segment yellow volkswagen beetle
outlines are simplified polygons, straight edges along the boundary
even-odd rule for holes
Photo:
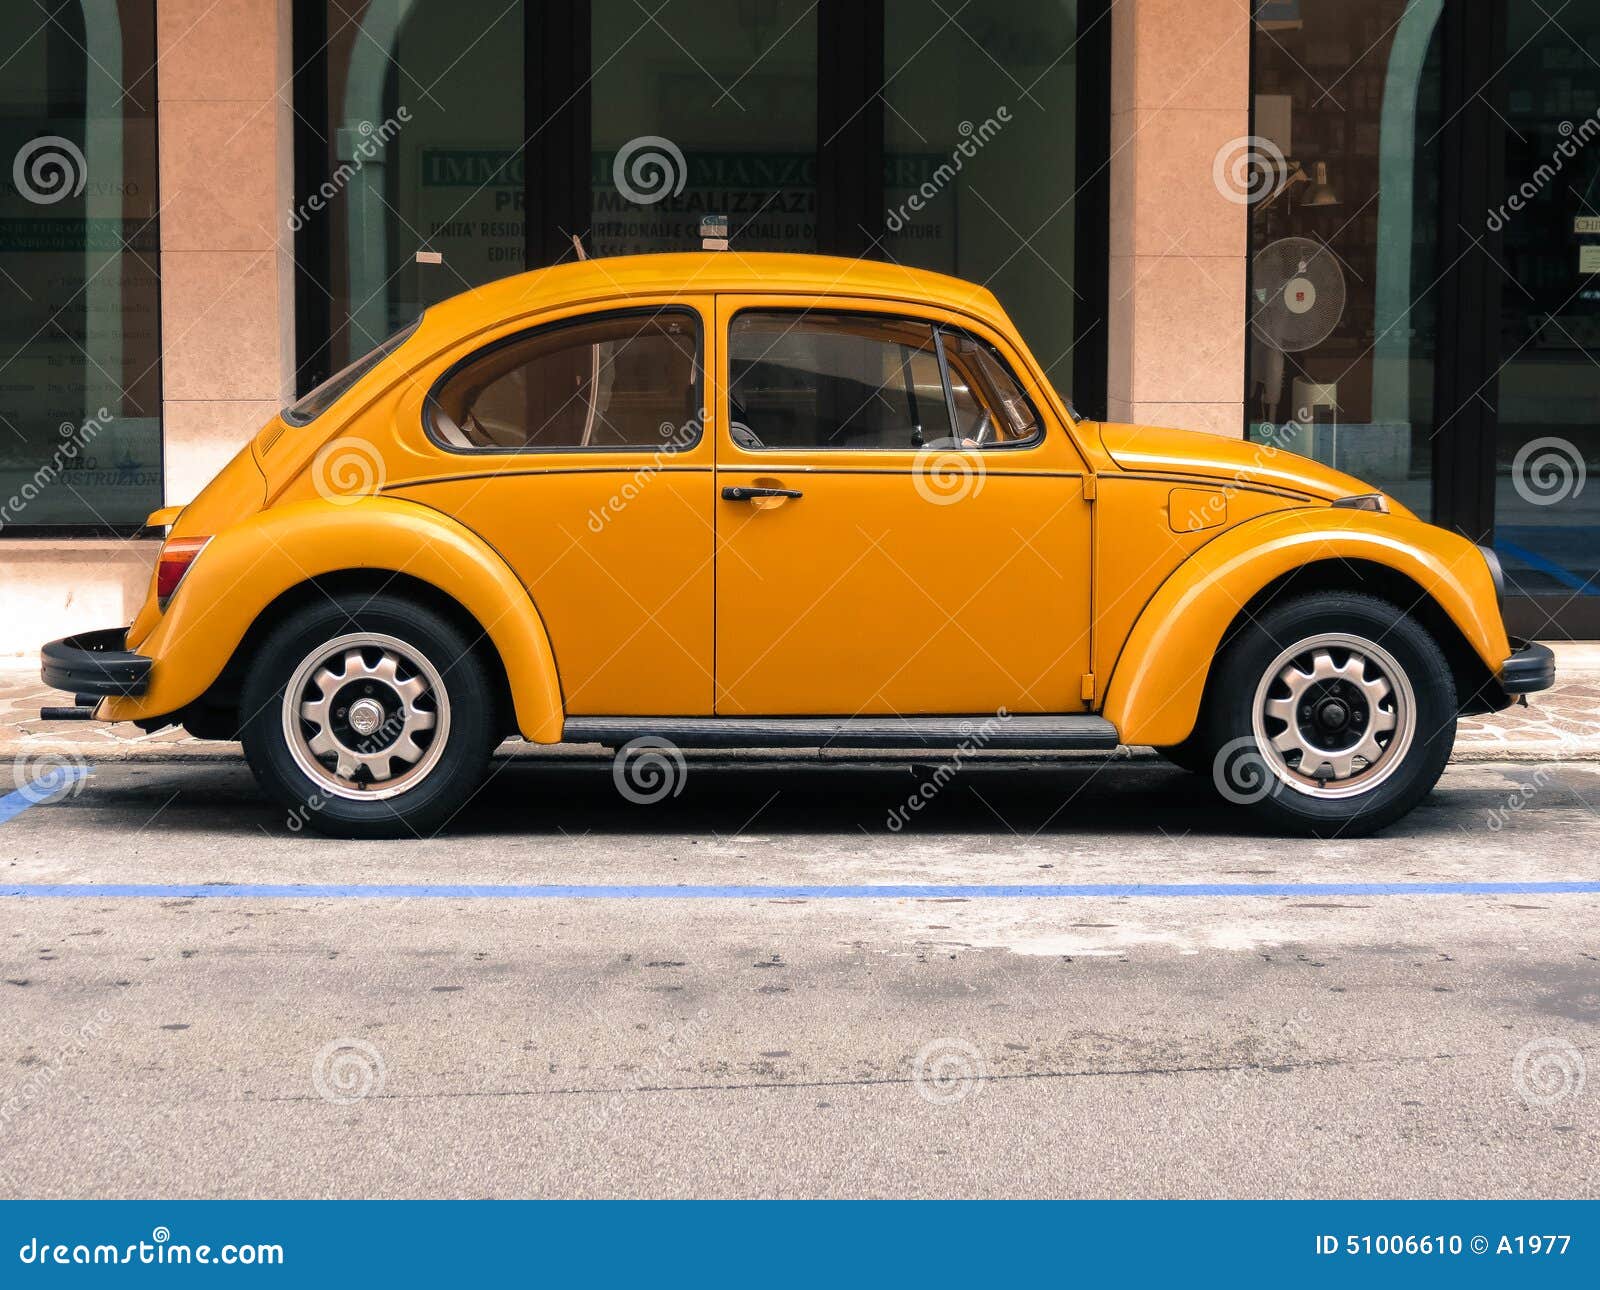
[[[273,419],[189,506],[151,517],[169,528],[146,601],[131,626],[66,638],[43,648],[43,676],[99,718],[240,740],[262,786],[324,831],[347,836],[410,836],[441,828],[467,803],[503,737],[623,746],[644,736],[688,746],[1099,749],[1151,744],[1287,828],[1351,836],[1391,823],[1428,793],[1447,763],[1458,713],[1497,709],[1554,681],[1551,651],[1507,640],[1494,554],[1416,517],[1363,483],[1286,451],[1206,435],[1082,420],[1057,393],[990,292],[960,280],[892,265],[790,255],[700,253],[585,261],[512,277],[446,301]]]

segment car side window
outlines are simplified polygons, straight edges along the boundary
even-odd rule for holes
[[[701,416],[701,338],[697,315],[686,309],[664,309],[597,316],[543,327],[500,341],[450,368],[428,397],[428,430],[443,446],[460,451],[681,450],[698,441]]]
[[[747,449],[913,450],[951,437],[950,412],[939,363],[938,344],[931,323],[880,315],[749,310],[734,316],[729,333],[729,374],[730,432],[736,443]]]
[[[967,334],[951,328],[940,328],[949,375],[952,403],[958,435],[964,444],[979,446],[1018,446],[1036,440],[1042,434],[1039,419],[1032,404],[998,354],[990,346]]]

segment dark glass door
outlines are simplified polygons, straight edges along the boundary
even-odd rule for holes
[[[1248,206],[1250,317],[1246,395],[1247,436],[1255,442],[1308,456],[1371,482],[1424,517],[1437,517],[1435,441],[1453,432],[1435,404],[1436,364],[1441,338],[1440,267],[1451,262],[1444,252],[1441,202],[1445,25],[1440,6],[1401,0],[1359,0],[1341,5],[1257,5],[1252,50],[1254,119],[1249,148],[1218,155],[1227,197]]]
[[[1522,629],[1536,635],[1593,635],[1600,631],[1600,488],[1593,478],[1600,466],[1600,61],[1600,0],[1574,0],[1553,16],[1530,4],[1508,5],[1503,76],[1503,200],[1484,217],[1500,229],[1504,272],[1500,289],[1497,423],[1494,438],[1493,532]]]
[[[1319,458],[1376,484],[1424,516],[1496,548],[1507,576],[1506,617],[1514,634],[1550,638],[1600,637],[1600,486],[1590,480],[1600,463],[1600,0],[1569,0],[1554,9],[1510,0],[1352,0],[1344,5],[1259,5],[1254,13],[1252,136],[1266,183],[1238,198],[1250,204],[1250,349],[1247,397],[1249,438]]]

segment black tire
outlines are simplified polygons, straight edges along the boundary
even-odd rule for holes
[[[309,827],[331,836],[350,838],[407,838],[431,836],[461,809],[481,782],[498,730],[494,688],[482,659],[455,625],[423,605],[403,598],[352,593],[319,599],[300,608],[270,632],[249,664],[241,696],[240,729],[246,758],[262,788],[290,811],[290,829]],[[343,637],[374,634],[401,642],[404,656],[430,664],[442,683],[447,704],[426,742],[432,760],[413,786],[388,797],[363,799],[338,795],[338,789],[316,778],[301,765],[284,724],[285,690],[309,655]],[[439,708],[430,684],[423,701]],[[439,752],[432,754],[434,738],[443,740]]]
[[[1408,813],[1433,789],[1448,762],[1455,736],[1457,702],[1451,668],[1431,634],[1396,605],[1372,596],[1348,591],[1305,595],[1272,606],[1233,636],[1219,659],[1206,726],[1214,753],[1212,780],[1225,798],[1249,806],[1275,828],[1327,838],[1364,836],[1383,828]],[[1319,738],[1347,747],[1365,732],[1351,725],[1331,734],[1320,723],[1325,711],[1346,712],[1346,721],[1368,720],[1364,698],[1355,690],[1338,693],[1312,687],[1295,699],[1291,684],[1263,681],[1268,674],[1281,675],[1281,658],[1301,642],[1327,636],[1352,639],[1370,650],[1362,676],[1392,680],[1390,697],[1376,706],[1397,718],[1379,757],[1341,783],[1331,761],[1321,761],[1313,771],[1298,771],[1304,752],[1275,753],[1258,739],[1255,717],[1259,697],[1291,710],[1304,739]],[[1282,715],[1262,718],[1270,744],[1274,735],[1296,740]],[[1354,655],[1334,645],[1329,654],[1348,668]],[[1405,739],[1404,703],[1409,698],[1414,717]],[[1396,666],[1405,680],[1386,677],[1389,664]],[[1373,780],[1369,788],[1360,787],[1363,774]],[[1341,703],[1347,693],[1356,696],[1355,703]]]

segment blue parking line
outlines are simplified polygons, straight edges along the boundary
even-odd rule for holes
[[[1057,884],[691,885],[654,885],[236,884],[30,883],[0,885],[0,897],[80,898],[437,899],[633,899],[656,900],[709,899],[958,899],[985,898],[1383,896],[1462,895],[1547,895],[1600,894],[1600,881],[1529,881],[1525,882],[1426,882]]]
[[[69,785],[90,776],[93,771],[85,766],[63,765],[46,775],[41,776],[0,799],[0,825],[18,816],[31,807],[58,795]]]

